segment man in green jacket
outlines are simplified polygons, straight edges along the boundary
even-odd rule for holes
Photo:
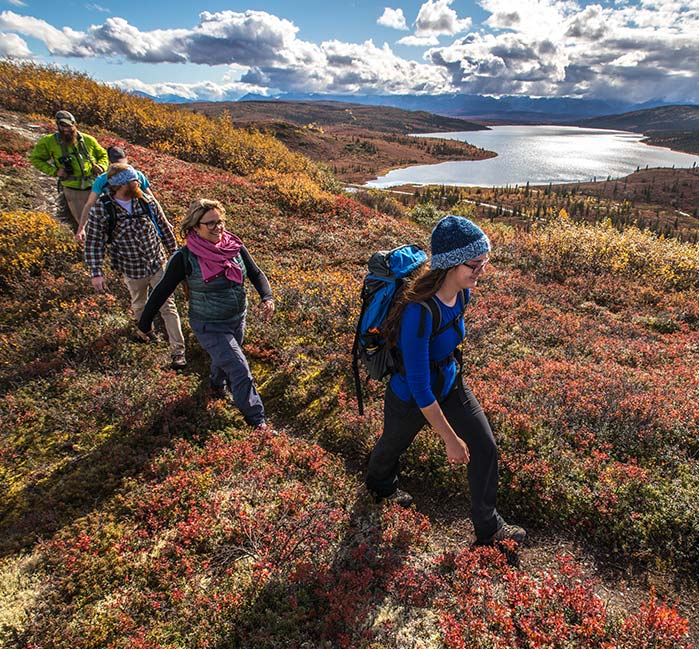
[[[78,224],[83,208],[88,198],[93,180],[106,169],[109,163],[107,153],[94,137],[78,131],[75,118],[70,112],[61,110],[56,113],[57,132],[43,137],[38,142],[30,154],[29,159],[32,165],[47,175],[57,178],[72,216]]]

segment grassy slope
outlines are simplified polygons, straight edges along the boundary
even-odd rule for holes
[[[367,420],[355,418],[347,357],[366,252],[409,240],[426,241],[426,230],[367,211],[346,199],[290,209],[288,195],[275,185],[255,184],[214,169],[197,166],[126,143],[131,156],[147,174],[176,222],[191,199],[203,193],[224,200],[234,225],[270,277],[280,305],[276,324],[264,325],[251,318],[247,348],[271,415],[292,434],[273,439],[253,436],[223,402],[207,400],[204,356],[190,337],[191,370],[180,376],[165,369],[165,347],[130,343],[124,293],[114,277],[115,296],[91,296],[76,246],[65,230],[26,212],[4,215],[0,244],[2,276],[14,279],[3,288],[2,313],[2,480],[7,499],[1,513],[7,607],[2,609],[5,638],[33,639],[37,646],[239,646],[295,646],[324,639],[332,646],[460,646],[495,635],[504,646],[543,646],[548,633],[578,646],[635,646],[654,623],[668,647],[682,647],[682,622],[656,602],[627,604],[618,622],[566,561],[547,575],[508,569],[497,556],[463,549],[462,474],[447,471],[439,445],[424,434],[408,455],[405,476],[418,493],[420,510],[433,518],[375,506],[356,494],[356,478],[342,466],[359,468],[380,426],[379,387],[372,386]],[[469,379],[497,428],[503,454],[503,512],[529,522],[540,545],[547,548],[548,529],[577,532],[620,560],[682,572],[695,563],[690,526],[696,491],[696,396],[697,313],[693,290],[677,289],[690,270],[675,267],[681,252],[637,242],[639,258],[617,258],[613,233],[571,229],[568,242],[492,229],[496,265],[470,311]],[[6,166],[1,177],[20,192],[15,173],[31,185],[33,171]],[[98,133],[103,144],[124,143],[112,134]],[[671,594],[671,582],[656,580],[660,589]]]

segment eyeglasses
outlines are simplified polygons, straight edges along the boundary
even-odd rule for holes
[[[486,259],[474,264],[465,262],[462,264],[470,269],[474,274],[478,274],[484,271],[485,267],[490,263],[490,259],[488,258]]]
[[[221,219],[214,221],[206,221],[208,222],[200,221],[198,225],[205,226],[210,231],[214,231],[220,227],[223,228],[225,227],[225,219]]]

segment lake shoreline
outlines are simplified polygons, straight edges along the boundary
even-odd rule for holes
[[[364,181],[364,188],[377,189],[400,186],[417,186],[442,185],[468,187],[489,187],[534,184],[538,185],[600,182],[607,179],[620,179],[638,170],[649,168],[691,168],[699,163],[699,156],[658,145],[641,134],[625,131],[574,127],[509,125],[492,127],[489,131],[421,134],[415,137],[429,139],[435,137],[464,141],[479,148],[496,152],[493,156],[477,161],[479,165],[466,165],[464,160],[451,160],[434,164],[395,167],[386,173]]]

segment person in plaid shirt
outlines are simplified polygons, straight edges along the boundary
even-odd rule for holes
[[[150,291],[162,278],[165,259],[163,247],[169,255],[175,252],[177,245],[173,229],[156,200],[144,199],[136,171],[129,164],[113,164],[107,172],[109,191],[104,193],[90,210],[86,228],[84,257],[89,269],[92,285],[97,292],[104,292],[108,290],[103,271],[105,252],[109,252],[111,268],[121,273],[131,296],[131,307],[136,323],[140,319]],[[184,338],[174,299],[171,295],[160,310],[167,331],[173,368],[180,369],[186,367]],[[116,218],[111,220],[110,211]]]

